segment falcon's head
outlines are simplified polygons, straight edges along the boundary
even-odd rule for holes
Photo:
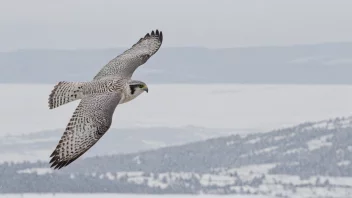
[[[136,97],[145,91],[148,93],[148,89],[147,85],[144,82],[133,80],[129,82],[130,93],[134,98]]]

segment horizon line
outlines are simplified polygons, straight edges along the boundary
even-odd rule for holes
[[[281,44],[271,45],[252,45],[244,46],[222,47],[217,47],[195,46],[165,46],[161,48],[165,48],[170,49],[181,48],[193,48],[204,49],[213,50],[234,49],[239,49],[260,48],[282,48],[297,47],[308,46],[327,45],[348,44],[352,44],[352,41],[341,41],[337,42],[331,41],[333,42],[325,42],[309,43],[289,44],[285,44],[279,45]],[[126,47],[128,46],[117,46],[115,47],[108,47],[86,48],[34,48],[23,48],[15,49],[0,51],[0,53],[10,53],[24,51],[45,51],[43,50],[52,51],[90,51],[105,50],[128,49],[132,46]]]

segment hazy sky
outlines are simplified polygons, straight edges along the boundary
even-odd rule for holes
[[[62,0],[58,1],[38,0],[0,0],[0,51],[33,48],[77,49],[88,48],[103,48],[126,47],[131,45],[147,32],[157,28],[163,31],[165,36],[164,46],[200,46],[212,48],[245,46],[282,45],[344,41],[352,41],[352,0],[293,0],[289,1],[279,0],[210,0],[122,0]]]

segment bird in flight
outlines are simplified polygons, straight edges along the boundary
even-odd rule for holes
[[[137,68],[142,65],[153,55],[158,51],[161,46],[163,39],[163,33],[157,30],[147,34],[130,48],[107,63],[90,82],[70,82],[62,81],[56,84],[49,97],[49,108],[52,109],[76,100],[81,100],[73,114],[57,146],[54,150],[50,157],[51,168],[60,169],[70,164],[82,155],[88,150],[107,132],[111,125],[113,114],[117,105],[131,101],[145,91],[148,92],[148,87],[144,82],[131,79],[132,75]]]

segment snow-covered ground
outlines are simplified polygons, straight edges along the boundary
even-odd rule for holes
[[[337,198],[348,197],[352,192],[351,177],[339,177],[313,176],[304,180],[298,176],[292,175],[272,175],[268,174],[268,170],[274,167],[276,164],[264,164],[259,165],[246,166],[230,169],[214,169],[214,173],[206,173],[202,174],[190,172],[170,172],[157,174],[140,172],[117,172],[113,173],[109,172],[101,174],[92,173],[92,177],[97,177],[101,179],[106,178],[113,180],[117,180],[122,177],[126,177],[128,182],[132,183],[141,184],[145,182],[151,187],[159,187],[163,189],[169,186],[174,182],[184,179],[196,178],[202,186],[213,186],[223,187],[227,186],[231,189],[243,195],[231,195],[231,197],[238,198],[259,198],[276,197],[299,198],[324,198],[322,197]],[[170,198],[185,198],[198,197],[217,198],[221,196],[207,195],[166,195]],[[164,197],[161,195],[132,195],[128,194],[122,196],[127,198],[151,198]],[[25,174],[36,172],[39,174],[50,174],[50,169],[37,169],[33,170],[24,170],[20,173]],[[24,197],[31,197],[35,195],[39,197],[53,197],[53,194],[24,194]],[[102,197],[109,197],[109,194],[77,194],[77,197],[83,196],[94,197],[98,195],[102,195]],[[254,180],[261,178],[262,182],[256,186],[250,185]],[[72,195],[66,194],[62,194],[56,193],[55,197],[69,197]],[[7,197],[21,197],[17,194],[15,195],[10,195]],[[122,194],[113,194],[114,196],[118,197]],[[74,179],[74,174],[71,174],[71,179]],[[228,197],[226,194],[220,197]],[[252,195],[246,195],[242,193],[247,193]],[[0,198],[5,195],[0,194]]]
[[[52,194],[25,194],[21,195],[17,194],[13,195],[12,194],[6,195],[0,195],[0,198],[52,198],[56,197],[65,198],[100,198],[98,197],[107,198],[167,198],[219,198],[270,198],[267,196],[245,195],[168,195],[170,194],[164,195],[145,195],[123,194],[61,194],[59,193],[54,195]]]
[[[190,125],[215,128],[231,128],[239,131],[250,132],[259,132],[293,125],[308,121],[315,121],[342,116],[350,116],[352,109],[352,85],[346,85],[232,85],[213,84],[197,85],[180,84],[164,85],[148,84],[150,92],[141,96],[134,101],[120,106],[116,109],[112,126],[112,128],[161,126],[176,127]],[[49,110],[47,102],[49,94],[54,85],[16,84],[0,84],[1,93],[0,114],[2,131],[0,135],[11,134],[19,134],[39,131],[49,129],[65,128],[78,102],[74,102],[53,110]]]

